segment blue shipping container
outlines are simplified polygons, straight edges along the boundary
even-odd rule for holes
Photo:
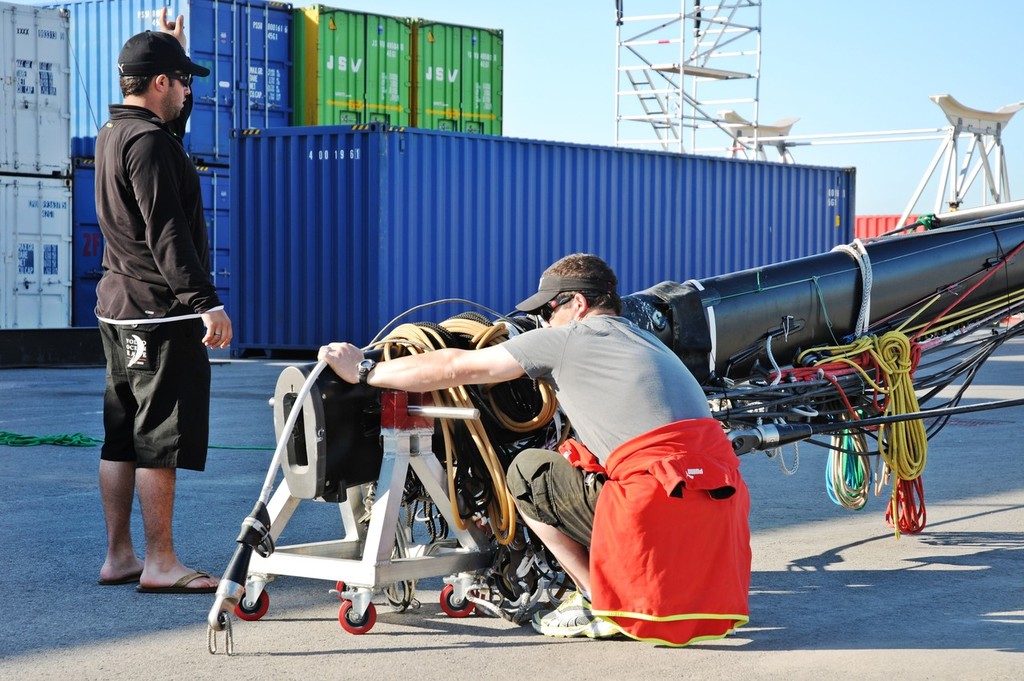
[[[98,324],[95,316],[96,296],[96,284],[103,273],[102,260],[104,241],[98,223],[95,204],[95,168],[93,159],[76,158],[73,165],[72,188],[72,306],[71,325],[75,327],[94,327]],[[221,301],[227,303],[230,293],[230,177],[227,167],[197,166],[210,245],[211,275]]]
[[[231,129],[288,126],[291,118],[291,70],[292,10],[289,4],[256,0],[185,0],[175,5],[163,0],[83,0],[59,5],[70,12],[72,156],[94,157],[96,132],[107,119],[109,104],[122,102],[116,61],[123,43],[133,34],[153,28],[162,7],[167,6],[169,15],[184,14],[190,59],[212,70],[210,76],[192,81],[194,105],[184,142],[188,153],[206,163],[229,163]]]
[[[95,308],[97,300],[96,286],[103,272],[102,257],[104,242],[99,226],[95,202],[95,168],[93,159],[75,158],[73,162],[72,173],[72,264],[71,327],[97,327]]]
[[[605,258],[619,274],[621,293],[637,292],[659,282],[702,278],[819,253],[853,239],[855,170],[802,166],[410,129],[356,126],[297,128],[255,131],[235,139],[232,172],[232,312],[235,354],[313,349],[333,339],[365,344],[395,316],[416,305],[451,297],[469,299],[503,313],[535,288],[541,272],[553,261],[572,252],[593,252]],[[447,303],[409,320],[442,319],[466,307]]]
[[[211,263],[211,277],[221,301],[227,304],[229,299],[231,286],[230,253],[231,235],[230,208],[230,173],[227,167],[197,165],[209,242]]]

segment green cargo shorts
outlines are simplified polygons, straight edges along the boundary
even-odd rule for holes
[[[587,473],[573,466],[559,453],[541,449],[527,449],[518,454],[507,471],[507,484],[518,510],[522,515],[554,527],[581,544],[589,548],[597,499],[603,485],[603,477]]]

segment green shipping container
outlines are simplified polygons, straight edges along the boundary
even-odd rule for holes
[[[415,110],[412,125],[422,128],[502,135],[503,31],[420,21],[414,23],[413,96]]]
[[[411,125],[411,97],[412,29],[405,19],[350,11],[317,5],[295,10],[294,29],[294,125],[346,125],[379,122],[397,126]]]

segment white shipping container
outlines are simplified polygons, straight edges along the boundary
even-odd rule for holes
[[[61,9],[37,7],[0,2],[0,172],[24,175],[68,175],[70,171],[71,138],[70,123],[68,12]]]
[[[71,298],[71,243],[72,209],[70,181],[66,179],[23,176],[0,176],[0,282],[3,288],[0,294],[0,329],[64,328],[70,326]]]

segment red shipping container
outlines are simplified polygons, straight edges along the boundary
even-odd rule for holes
[[[882,235],[897,228],[899,221],[900,215],[867,215],[855,217],[854,236],[859,239],[865,239],[874,238]],[[907,218],[906,224],[912,224],[917,221],[918,215],[912,215]]]

